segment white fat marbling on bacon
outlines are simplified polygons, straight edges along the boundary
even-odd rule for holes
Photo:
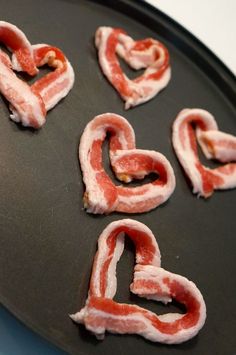
[[[40,94],[44,101],[45,105],[47,111],[51,110],[56,104],[66,96],[72,88],[74,84],[75,74],[74,76],[74,71],[70,63],[65,56],[65,68],[56,79],[46,85],[40,92]],[[42,60],[39,66],[47,64],[50,59],[50,66],[56,69],[62,68],[64,64],[59,60],[56,59],[52,60],[52,57],[56,57],[56,53],[51,50]],[[46,44],[39,44],[31,46],[36,53],[37,50],[49,46]],[[56,90],[56,86],[63,83],[62,89],[59,91]],[[55,89],[53,93],[54,87]]]
[[[107,55],[107,50],[109,50],[108,41],[110,36],[116,33],[117,29],[103,26],[98,28],[95,35],[95,44],[98,50],[98,56],[100,65],[104,74],[110,82],[117,90],[125,102],[125,110],[148,101],[158,94],[160,91],[166,87],[171,77],[171,70],[169,64],[167,48],[164,52],[163,45],[159,42],[152,39],[147,39],[153,43],[149,48],[136,50],[135,45],[140,41],[135,41],[127,35],[121,32],[117,36],[117,42],[115,52],[129,64],[131,68],[136,69],[146,68],[143,74],[137,82],[136,79],[130,80],[122,71],[122,81],[129,89],[129,94],[127,95],[121,88],[117,88],[115,83],[118,75],[121,78],[121,73],[114,73],[114,64]],[[156,73],[161,70],[162,72],[159,79],[149,78],[149,75]],[[158,58],[155,56],[158,52]],[[163,66],[166,68],[163,70]]]
[[[170,344],[177,344],[188,340],[196,335],[205,323],[206,315],[206,307],[202,296],[195,284],[184,277],[165,270],[160,267],[160,252],[155,238],[149,228],[142,223],[128,219],[110,223],[100,236],[98,242],[98,250],[95,257],[90,284],[90,288],[87,300],[84,308],[71,316],[72,320],[83,325],[89,330],[99,339],[104,339],[105,331],[122,334],[126,333],[140,335],[154,342],[160,342]],[[123,232],[134,241],[136,248],[136,263],[133,282],[130,287],[131,291],[138,296],[159,301],[166,303],[174,299],[184,304],[186,308],[186,313],[170,313],[159,315],[135,305],[121,304],[113,301],[112,299],[115,295],[117,285],[116,278],[116,265],[123,251],[124,243]],[[113,244],[108,242],[109,238],[116,238],[117,244],[113,253],[110,248]],[[105,290],[100,288],[102,280],[105,276],[106,281]],[[112,268],[103,268],[109,260],[112,265]]]
[[[98,53],[99,61],[100,64],[103,69],[103,73],[108,77],[112,76],[111,75],[111,68],[109,62],[108,62],[105,54],[106,50],[106,44],[109,36],[112,32],[112,28],[108,27],[101,27],[96,31],[95,38],[95,44],[98,49],[99,49]]]
[[[124,228],[128,229],[137,230],[138,232],[142,232],[148,236],[150,244],[156,252],[152,254],[151,264],[158,267],[160,266],[161,258],[159,249],[154,236],[150,230],[147,226],[137,221],[130,219],[123,219],[125,220],[116,221],[111,223],[104,229],[99,238],[98,243],[98,247],[99,251],[96,255],[93,268],[93,274],[92,278],[93,290],[92,294],[97,297],[113,298],[116,292],[117,287],[116,270],[116,266],[123,252],[124,248],[124,237],[125,235],[123,231],[117,234],[116,239],[115,247],[114,251],[109,258],[109,250],[107,242],[112,233],[116,231],[120,228],[123,230]],[[104,261],[108,260],[110,257],[110,263],[106,273],[106,287],[104,295],[101,292],[100,287],[102,274],[101,271]],[[136,263],[143,263],[143,255],[137,252],[136,257]]]
[[[74,84],[74,71],[70,63],[67,60],[67,69],[56,81],[52,83],[40,93],[45,102],[45,104],[47,111],[51,110],[57,103],[65,97],[66,97],[69,92],[72,88]],[[57,84],[63,84],[63,89],[59,91],[61,92],[57,92],[52,96],[48,97],[48,91],[53,89]]]
[[[12,114],[10,115],[11,119],[17,122],[21,122],[25,126],[31,126],[37,128],[41,126],[45,121],[45,114],[44,105],[42,101],[38,95],[31,91],[30,87],[16,76],[12,69],[8,67],[5,63],[5,59],[2,60],[2,54],[0,54],[0,91],[5,98],[10,102],[10,107]]]
[[[57,77],[52,80],[48,80],[43,87],[38,90],[37,88],[37,82],[33,84],[32,88],[36,87],[34,90],[42,100],[46,111],[50,110],[61,100],[67,95],[73,86],[74,82],[74,71],[70,63],[64,55],[63,58],[64,62],[56,58],[56,52],[57,48],[50,46],[46,44],[38,44],[31,46],[35,57],[39,55],[41,49],[48,49],[43,57],[41,57],[38,66],[42,66],[46,64],[58,71]],[[11,118],[17,122],[22,121],[22,124],[31,126],[32,125],[29,121],[27,124],[27,117],[21,117],[22,115],[13,108]],[[44,120],[40,117],[39,112],[37,106],[35,105],[34,109],[38,124],[38,128],[42,126],[45,122],[45,117]],[[14,53],[12,59],[13,64],[15,69],[17,69],[19,65],[18,59]],[[60,85],[60,89],[58,91],[58,85]]]
[[[116,269],[116,265],[120,258],[123,252],[124,248],[124,233],[120,233],[117,237],[117,241],[110,265],[109,266],[107,274],[107,284],[108,286],[105,291],[105,297],[109,298],[113,298],[116,292],[117,286]],[[102,267],[104,262],[108,257],[108,251],[106,245],[106,237],[99,239],[99,246],[101,253],[97,257],[93,271],[94,292],[96,292],[96,296],[101,297],[100,284],[101,281],[100,278],[101,275],[99,271]],[[103,231],[109,236],[111,234],[107,231]]]
[[[119,197],[119,203],[122,204],[133,205],[146,199],[149,200],[154,196],[158,196],[160,203],[164,203],[170,197],[173,192],[175,188],[175,177],[173,169],[168,161],[164,155],[158,152],[149,150],[147,155],[153,159],[153,163],[158,162],[162,164],[165,168],[167,175],[167,182],[164,186],[149,184],[148,188],[146,192],[140,195],[137,194],[133,196],[123,196],[123,195]],[[135,178],[136,179],[142,179],[151,172],[150,171],[144,170],[140,171],[136,174],[129,175],[129,172],[124,172],[120,166],[116,167],[116,161],[124,156],[130,156],[130,159],[132,159],[132,155],[135,154],[143,155],[144,160],[148,152],[146,150],[136,149],[127,151],[118,150],[113,154],[111,156],[111,164],[118,178],[122,173],[127,174],[128,178],[127,180],[131,181]],[[135,191],[140,191],[140,187],[133,187],[132,190]],[[121,168],[121,170],[118,169]]]
[[[56,53],[53,49],[48,51],[44,57],[42,57],[40,62],[38,66],[42,66],[50,62],[50,66],[56,69],[61,69],[65,66],[64,71],[60,72],[55,80],[51,81],[44,86],[39,92],[39,93],[43,100],[47,111],[51,110],[54,106],[66,96],[73,87],[75,78],[74,71],[70,63],[66,57],[64,57],[65,64],[56,59]],[[35,56],[40,49],[49,47],[50,48],[54,48],[46,44],[37,44],[32,46],[33,51]],[[17,56],[13,55],[13,62],[16,67],[18,62],[16,57]],[[63,84],[58,92],[56,86]]]
[[[0,74],[1,78],[0,85],[0,93],[9,101],[11,113],[10,118],[17,122],[21,122],[23,126],[30,126],[38,129],[45,121],[45,106],[40,95],[32,91],[28,85],[16,76],[12,69],[12,64],[6,54],[1,51],[0,56]],[[22,31],[14,25],[4,21],[0,21],[0,40],[6,45],[9,50],[13,52],[13,65],[14,69],[22,70],[31,75],[35,75],[38,71],[34,61],[32,46]],[[17,58],[18,66],[16,64],[14,58]]]
[[[27,104],[29,108],[29,103],[31,100],[31,110],[24,111],[14,100],[14,106],[10,104],[9,108],[11,112],[10,117],[13,121],[17,123],[21,123],[23,126],[28,127],[39,128],[43,126],[46,121],[45,116],[45,110],[42,110],[42,108],[43,102],[33,95],[31,95],[31,99],[29,95],[27,99],[28,103]],[[40,105],[40,102],[42,102],[42,105]]]
[[[184,122],[187,118],[190,110],[183,110],[177,117],[173,124],[172,141],[175,152],[183,167],[186,173],[189,177],[192,183],[193,187],[193,193],[198,193],[203,190],[202,185],[202,181],[201,176],[195,164],[196,164],[197,159],[195,154],[191,147],[190,139],[188,133],[188,124],[185,125]],[[180,139],[180,131],[182,135]]]
[[[86,188],[85,197],[85,207],[89,213],[100,214],[104,213],[109,212],[109,208],[112,209],[116,207],[118,201],[115,201],[115,206],[108,206],[106,199],[103,192],[98,184],[97,185],[96,176],[100,171],[95,171],[92,166],[90,161],[91,157],[91,148],[94,141],[99,140],[104,140],[106,135],[106,131],[110,128],[116,128],[110,124],[106,124],[106,119],[113,117],[123,124],[129,132],[131,136],[130,142],[127,142],[122,131],[123,130],[116,130],[120,142],[122,146],[126,150],[129,146],[129,144],[134,144],[134,134],[132,128],[129,124],[123,117],[110,113],[105,114],[96,116],[93,120],[88,123],[84,131],[80,141],[79,150],[79,157],[82,173],[83,171],[83,180],[85,184]],[[99,121],[102,119],[103,121],[100,125]],[[96,122],[98,123],[96,126]]]
[[[130,213],[136,213],[147,211],[156,207],[167,200],[173,192],[175,187],[175,178],[173,170],[167,159],[160,153],[153,151],[136,149],[134,131],[128,122],[122,117],[118,115],[108,113],[102,115],[96,116],[86,127],[81,138],[79,149],[79,157],[86,190],[84,198],[87,211],[93,213],[109,213],[115,210]],[[101,159],[102,153],[101,148],[97,147],[93,147],[94,142],[99,141],[103,142],[108,131],[112,131],[112,134],[119,139],[121,149],[110,149],[110,161],[117,178],[122,181],[128,182],[134,179],[141,179],[152,172],[159,173],[155,167],[158,163],[162,165],[166,175],[166,180],[161,184],[150,183],[142,185],[138,187],[129,188],[115,185],[105,172],[103,166],[95,169],[91,162],[91,156],[96,152],[97,159]],[[141,169],[133,173],[125,170],[121,160],[127,158],[131,160],[136,153],[141,157],[143,162],[152,160],[153,168],[144,171]],[[109,184],[109,201],[106,196],[107,188],[107,181]],[[103,176],[102,181],[97,182],[97,177]],[[136,204],[140,201],[140,205]]]
[[[32,47],[29,41],[23,32],[19,28],[12,24],[5,21],[0,21],[0,42],[4,41],[4,43],[11,52],[13,52],[15,59],[18,57],[18,61],[13,59],[12,64],[14,70],[27,72],[30,75],[35,75],[38,71],[36,66],[34,62],[33,53]],[[2,39],[3,36],[3,41]]]
[[[171,69],[167,68],[165,72],[158,81],[156,80],[148,80],[148,79],[137,84],[132,83],[132,88],[133,86],[135,91],[140,93],[140,95],[138,98],[126,97],[125,101],[125,109],[128,109],[135,106],[139,105],[148,101],[155,97],[161,90],[165,88],[170,80],[171,76]],[[148,91],[150,92],[147,96],[146,92]]]
[[[220,131],[214,130],[213,131],[209,130],[210,131],[201,132],[198,137],[198,141],[201,148],[205,155],[209,159],[215,159],[223,163],[227,163],[231,161],[236,161],[236,137],[230,134],[224,133]]]
[[[197,151],[192,147],[198,143],[201,147],[203,152],[207,158],[216,159],[222,162],[236,161],[236,137],[219,131],[217,124],[213,116],[207,111],[200,109],[183,109],[178,115],[173,125],[172,141],[177,156],[186,174],[189,178],[193,187],[193,193],[197,193],[198,195],[207,198],[213,193],[214,189],[226,189],[236,187],[236,164],[232,163],[218,168],[212,169],[206,167],[200,162]]]
[[[214,173],[214,175],[218,177],[222,180],[221,183],[215,186],[215,189],[222,190],[228,189],[232,189],[236,187],[236,164],[234,163],[230,163],[225,165],[221,168],[217,168],[212,170]]]

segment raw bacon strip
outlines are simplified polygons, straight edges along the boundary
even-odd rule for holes
[[[9,102],[12,113],[10,117],[17,122],[21,121],[24,126],[30,126],[38,128],[45,122],[45,118],[46,112],[44,102],[38,93],[30,89],[30,87],[16,76],[12,70],[12,65],[8,56],[4,52],[0,51],[0,91]],[[23,32],[15,26],[7,22],[0,21],[0,41],[4,43],[13,53],[13,55],[17,62],[16,69],[24,71],[31,75],[35,75],[38,71],[34,59],[32,47]]]
[[[216,159],[222,162],[236,161],[236,137],[219,131],[214,117],[207,111],[199,109],[184,109],[179,114],[174,122],[172,139],[174,148],[177,156],[185,172],[191,181],[193,188],[193,192],[206,198],[212,195],[215,189],[227,189],[236,187],[236,163],[230,163],[214,169],[206,168],[199,160],[197,148],[197,141],[200,145],[203,152],[207,158]]]
[[[45,112],[53,108],[60,100],[66,96],[71,89],[74,83],[74,71],[69,62],[62,52],[58,48],[54,47],[44,44],[32,45],[33,50],[34,58],[37,67],[40,67],[46,64],[51,67],[56,69],[54,71],[46,75],[40,79],[35,82],[31,87],[32,92],[38,95],[45,106]],[[16,121],[22,121],[21,116],[19,112],[14,111],[14,115],[10,117]],[[38,125],[28,124],[29,125],[39,129],[45,121],[45,118],[43,121],[38,120]],[[18,64],[17,59],[13,54],[13,62]]]
[[[40,128],[45,122],[46,112],[55,106],[60,100],[66,96],[72,87],[74,82],[74,73],[70,64],[62,52],[58,49],[44,44],[31,46],[24,33],[15,26],[0,20],[0,39],[13,53],[12,60],[12,64],[6,54],[0,51],[0,75],[1,79],[0,86],[0,91],[10,103],[11,119],[17,122],[21,122],[25,126],[30,126],[34,128]],[[44,65],[45,63],[52,67],[56,68],[54,72],[49,74],[35,82],[31,87],[17,77],[12,70],[12,68],[19,71],[24,71],[31,75],[35,75],[38,71],[37,67]]]
[[[33,45],[34,56],[37,67],[40,67],[46,64],[50,67],[55,68],[54,72],[48,74],[42,78],[36,81],[32,86],[33,89],[38,92],[43,99],[47,111],[53,108],[60,100],[66,96],[71,89],[74,83],[74,72],[72,67],[70,63],[64,55],[61,50],[55,47],[50,46],[45,44],[40,44],[36,45]]]
[[[198,141],[205,155],[209,159],[215,159],[223,163],[231,161],[236,161],[236,137],[232,135],[218,131],[202,131],[198,136]]]
[[[45,119],[46,111],[44,103],[41,97],[38,93],[31,89],[29,85],[18,78],[12,70],[11,65],[10,59],[4,52],[0,51],[0,91],[3,95],[10,103],[10,107],[12,114],[10,115],[11,119],[17,122],[21,122],[23,126],[30,126],[35,128],[39,128],[45,123]]]
[[[175,178],[173,170],[169,162],[163,155],[158,152],[138,149],[135,148],[135,137],[134,132],[130,124],[121,116],[111,113],[106,113],[95,117],[86,127],[80,141],[79,156],[84,182],[86,186],[86,191],[84,197],[84,204],[88,212],[99,214],[108,213],[115,211],[130,213],[139,213],[151,210],[166,201],[172,193],[175,187]],[[136,187],[132,187],[116,186],[105,172],[102,162],[102,145],[106,137],[107,133],[110,133],[110,161],[114,172],[119,180],[129,182],[135,179],[142,179],[151,172],[159,174],[159,177],[155,181]]]
[[[141,104],[149,100],[159,93],[159,91],[166,87],[171,77],[171,72],[169,62],[169,53],[165,46],[158,41],[151,38],[135,41],[130,37],[123,30],[109,27],[99,27],[96,32],[95,37],[95,44],[98,50],[99,62],[103,72],[106,77],[119,93],[125,102],[125,109]],[[117,58],[117,54],[122,58],[134,69],[146,68],[143,74],[132,81],[126,76],[121,68]]]
[[[4,21],[0,21],[0,41],[4,43],[15,55],[15,58],[17,58],[18,64],[13,65],[14,69],[20,71],[24,71],[31,75],[35,75],[38,71],[34,61],[33,53],[32,48],[30,43],[23,32],[18,28],[16,26]]]
[[[115,333],[125,334],[123,333],[138,334],[152,341],[173,344],[180,343],[189,339],[196,335],[204,324],[206,316],[206,307],[202,296],[195,284],[184,277],[167,271],[160,267],[160,252],[155,238],[151,231],[143,223],[128,219],[110,223],[98,239],[98,249],[94,261],[88,297],[85,307],[71,317],[75,322],[84,324],[86,328],[96,335],[98,339],[103,339],[106,330]],[[135,305],[121,304],[112,300],[116,292],[117,287],[116,272],[116,266],[124,249],[124,233],[132,239],[136,248],[136,263],[133,282],[130,287],[131,291],[141,297],[160,301],[166,304],[174,299],[185,306],[186,314],[170,313],[159,316],[152,312]]]

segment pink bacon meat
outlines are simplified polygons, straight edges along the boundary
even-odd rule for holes
[[[50,46],[45,44],[32,45],[34,57],[34,59],[37,67],[40,67],[46,64],[51,67],[56,69],[35,82],[31,87],[31,91],[37,94],[42,100],[46,111],[51,109],[62,99],[66,96],[71,89],[74,83],[74,72],[72,66],[62,52],[62,51],[55,47]],[[14,120],[19,121],[20,119],[20,115],[14,112]],[[34,128],[38,128],[42,126],[43,123],[39,122],[37,126],[31,124]],[[13,57],[13,61],[17,67],[18,63],[17,58]]]
[[[23,32],[18,28],[16,26],[4,21],[0,21],[0,42],[3,42],[6,47],[14,53],[17,60],[17,64],[15,70],[27,72],[29,75],[35,75],[38,71],[34,59],[32,47],[30,43]]]
[[[12,70],[11,63],[9,57],[4,52],[0,51],[0,91],[3,95],[10,103],[10,110],[13,112],[10,116],[12,120],[23,123],[21,125],[37,128],[41,127],[45,122],[46,109],[43,101],[40,95],[35,90],[31,89],[29,85],[17,77]]]
[[[119,93],[125,102],[125,109],[141,104],[149,100],[159,93],[162,89],[166,87],[171,77],[171,71],[169,63],[169,55],[168,51],[164,45],[158,41],[151,38],[135,41],[130,37],[123,30],[109,27],[99,27],[96,32],[95,37],[95,44],[98,49],[99,62],[103,72],[106,77]],[[126,76],[121,68],[117,58],[117,54],[127,62],[131,68],[138,70],[145,67],[144,73],[132,81]]]
[[[195,284],[184,277],[165,270],[160,266],[160,252],[155,238],[150,229],[142,223],[128,219],[110,223],[100,236],[98,242],[98,249],[94,261],[88,297],[85,307],[71,317],[75,322],[84,324],[86,328],[96,335],[97,339],[103,339],[106,330],[113,333],[121,333],[138,334],[152,341],[170,344],[175,344],[183,342],[195,336],[204,324],[206,316],[206,307],[202,296]],[[186,314],[172,313],[159,315],[135,305],[116,303],[113,299],[117,289],[116,266],[122,254],[124,247],[124,234],[130,237],[136,248],[136,263],[133,282],[130,287],[131,292],[145,298],[160,301],[166,304],[174,299],[185,306]]]
[[[99,214],[108,213],[115,211],[130,213],[139,213],[151,210],[166,201],[174,191],[175,185],[175,178],[173,170],[168,160],[162,154],[155,151],[136,149],[134,132],[128,121],[121,116],[111,113],[108,113],[97,116],[88,123],[81,138],[79,149],[79,157],[86,190],[84,197],[84,203],[88,212]],[[111,165],[116,176],[120,181],[129,182],[135,179],[142,179],[151,172],[158,174],[158,178],[154,181],[140,186],[134,187],[116,186],[105,172],[102,162],[102,145],[108,132],[110,135],[110,159]]]
[[[11,118],[16,121],[22,121],[22,124],[26,126],[28,125],[37,127],[41,125],[45,122],[45,116],[46,112],[43,100],[38,93],[33,90],[24,82],[17,77],[12,70],[12,64],[7,54],[0,50],[0,91],[10,103],[10,108],[12,111]],[[0,41],[4,43],[13,53],[14,58],[16,58],[18,65],[17,70],[22,70],[31,75],[35,75],[38,71],[34,59],[32,47],[23,32],[15,26],[7,22],[0,21]]]
[[[193,187],[193,192],[206,198],[212,195],[215,189],[228,189],[236,187],[236,163],[229,163],[217,168],[211,169],[206,167],[200,162],[197,149],[197,141],[201,147],[203,152],[208,159],[215,159],[221,162],[227,162],[236,161],[236,137],[219,131],[217,124],[213,116],[207,111],[200,109],[184,109],[179,114],[174,122],[173,127],[172,141],[177,156],[186,174],[189,178]]]
[[[40,44],[36,45],[33,45],[34,56],[37,67],[40,67],[46,64],[50,67],[55,68],[53,72],[48,74],[42,78],[36,81],[31,87],[38,92],[43,99],[47,111],[51,109],[62,99],[67,95],[73,86],[74,82],[74,72],[72,67],[70,63],[61,50],[55,47],[50,46],[45,44]]]

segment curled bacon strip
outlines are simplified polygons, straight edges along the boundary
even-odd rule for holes
[[[98,249],[94,261],[88,297],[85,307],[71,317],[74,321],[82,324],[100,339],[104,338],[105,331],[122,334],[127,333],[140,335],[152,341],[173,344],[184,342],[197,334],[204,324],[206,316],[206,307],[202,296],[195,284],[184,277],[167,271],[160,266],[160,252],[155,238],[150,229],[142,223],[128,219],[110,223],[98,238]],[[124,232],[134,242],[136,249],[136,265],[134,269],[134,278],[130,288],[133,293],[145,298],[160,301],[166,304],[174,299],[185,306],[186,314],[170,313],[159,315],[135,305],[116,303],[113,299],[117,289],[116,267],[124,248]]]
[[[236,187],[236,163],[230,163],[214,169],[207,168],[200,162],[197,149],[197,141],[201,147],[203,152],[207,158],[215,159],[221,162],[225,162],[236,161],[236,137],[222,132],[218,130],[217,124],[213,116],[207,111],[200,109],[184,109],[179,114],[174,122],[172,140],[176,154],[185,172],[191,181],[193,188],[193,192],[206,198],[212,195],[215,189],[228,189]]]
[[[99,214],[108,213],[115,211],[130,213],[139,213],[151,210],[166,201],[173,192],[175,185],[175,178],[173,170],[168,160],[161,154],[155,151],[136,149],[135,144],[135,135],[133,129],[126,119],[121,116],[111,113],[108,113],[97,116],[88,123],[81,138],[79,149],[79,156],[84,182],[86,186],[86,191],[84,197],[84,203],[88,212]],[[159,174],[159,176],[155,181],[136,187],[116,186],[105,172],[102,162],[102,145],[106,137],[107,133],[110,133],[110,163],[117,178],[122,181],[129,182],[135,179],[142,179],[151,172]]]
[[[18,63],[16,66],[15,70],[21,70],[26,72],[30,75],[35,75],[38,71],[34,61],[33,51],[30,43],[23,32],[18,28],[16,26],[4,21],[0,21],[0,41],[2,42],[14,53]]]
[[[74,83],[74,72],[72,66],[62,52],[62,51],[55,47],[50,46],[46,44],[32,45],[33,50],[34,60],[38,68],[46,64],[51,67],[56,69],[51,73],[50,73],[39,79],[31,86],[30,90],[41,98],[45,107],[45,116],[47,111],[53,108],[60,100],[66,96],[71,89]],[[36,123],[31,121],[30,124],[22,120],[22,115],[14,110],[11,118],[16,121],[22,121],[22,125],[29,125],[35,128],[40,128],[45,121],[45,117],[43,122],[39,120],[39,116],[36,116]],[[17,59],[13,54],[13,64],[14,62],[17,68],[18,64]]]
[[[32,90],[28,84],[17,77],[13,71],[12,72],[11,62],[8,56],[4,52],[0,51],[0,91],[4,96],[10,103],[10,109],[13,113],[10,115],[11,119],[17,122],[21,122],[25,126],[30,126],[36,128],[41,127],[45,122],[46,109],[43,100],[40,95],[36,91]]]
[[[37,67],[40,67],[46,64],[50,67],[55,68],[54,72],[48,74],[42,78],[36,81],[32,86],[33,90],[37,91],[43,99],[47,112],[54,107],[60,100],[66,96],[71,89],[74,83],[74,72],[72,67],[70,63],[61,50],[55,47],[50,46],[45,44],[39,44],[37,45],[33,45],[34,56]]]
[[[25,126],[30,126],[36,128],[40,128],[46,121],[45,117],[48,110],[52,108],[64,97],[65,97],[73,85],[74,79],[74,73],[70,64],[62,52],[57,48],[42,44],[32,46],[22,31],[12,24],[0,20],[0,39],[13,53],[11,62],[7,54],[0,50],[0,91],[10,103],[11,119],[17,122],[21,122]],[[12,69],[25,72],[31,75],[35,75],[38,71],[37,67],[44,65],[47,64],[55,69],[55,71],[36,81],[31,87],[26,83],[16,76]]]
[[[149,100],[159,93],[159,91],[166,87],[171,77],[171,72],[169,62],[169,55],[168,51],[164,45],[158,41],[151,38],[135,41],[130,37],[123,30],[109,27],[99,27],[96,32],[95,38],[95,42],[98,52],[99,62],[103,72],[106,77],[119,93],[125,102],[125,109],[141,104]],[[143,74],[132,81],[126,76],[121,68],[116,53],[127,62],[131,68],[136,69],[146,68]]]

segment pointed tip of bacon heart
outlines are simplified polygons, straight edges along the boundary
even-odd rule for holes
[[[80,313],[81,312],[78,312],[74,314],[70,314],[68,315],[74,322],[79,323],[82,318],[80,317],[82,317]]]

